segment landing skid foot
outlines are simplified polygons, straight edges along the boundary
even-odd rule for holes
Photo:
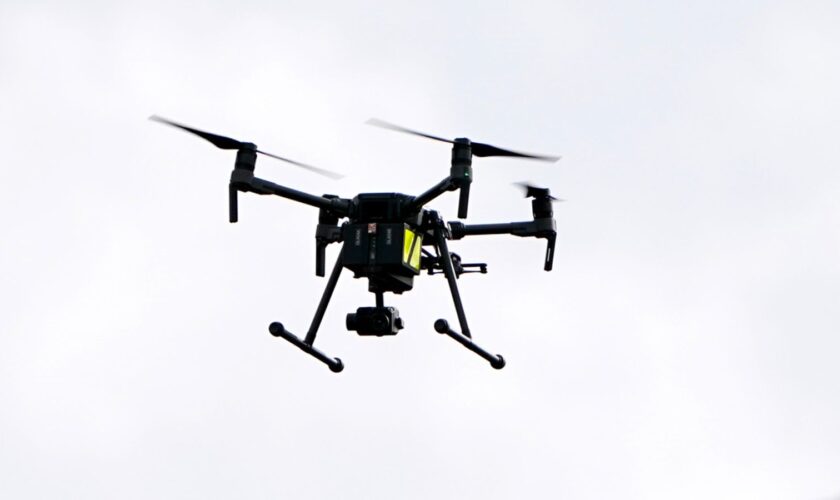
[[[434,328],[438,333],[445,334],[452,338],[468,349],[474,352],[489,362],[494,369],[501,369],[506,365],[504,358],[500,355],[495,355],[491,354],[473,342],[471,338],[466,337],[450,328],[448,322],[444,319],[439,319],[434,324]]]
[[[269,325],[269,330],[272,335],[276,337],[281,337],[313,357],[326,364],[332,372],[337,373],[341,372],[345,368],[340,358],[331,358],[285,329],[281,323],[275,321]]]

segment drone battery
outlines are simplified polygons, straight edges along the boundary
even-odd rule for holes
[[[344,266],[353,271],[357,277],[367,277],[377,280],[381,285],[383,281],[396,281],[393,285],[385,287],[397,291],[411,290],[413,277],[419,273],[422,242],[422,236],[414,231],[406,223],[367,223],[365,224],[348,224],[344,226],[342,259]]]

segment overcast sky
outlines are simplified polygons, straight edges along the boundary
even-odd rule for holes
[[[319,498],[828,499],[840,496],[840,140],[840,8],[836,2],[381,2],[61,2],[4,0],[0,5],[0,142],[5,156],[0,193],[0,302],[0,498]],[[564,156],[557,165],[498,158],[476,159],[470,222],[528,220],[531,205],[510,183],[529,179],[568,201],[555,207],[559,235],[554,272],[542,271],[544,241],[495,236],[451,243],[466,261],[489,263],[489,275],[464,275],[459,282],[475,341],[509,362],[501,372],[431,328],[437,318],[456,319],[444,277],[420,276],[412,293],[385,299],[400,310],[407,328],[394,338],[362,338],[344,329],[344,314],[374,303],[364,281],[343,274],[315,344],[347,365],[339,376],[266,330],[275,320],[303,335],[327,280],[313,276],[316,209],[277,198],[242,196],[239,225],[227,224],[227,180],[235,155],[146,119],[152,113],[257,144],[267,151],[348,174],[337,182],[261,157],[257,175],[315,194],[391,191],[419,194],[448,174],[449,147],[363,125],[372,116],[448,137],[463,136],[513,149]],[[449,194],[430,205],[454,221],[458,196]]]

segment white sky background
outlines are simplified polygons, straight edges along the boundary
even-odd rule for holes
[[[56,3],[7,0],[0,5],[0,142],[4,153],[0,203],[3,237],[0,251],[0,498],[734,498],[827,499],[840,494],[840,227],[838,3],[720,2],[566,2],[385,5],[373,2]],[[313,276],[316,210],[277,198],[242,196],[239,225],[227,224],[226,187],[234,156],[186,134],[145,120],[152,113],[259,144],[265,150],[349,174],[337,183],[262,157],[257,174],[313,193],[421,192],[448,174],[448,146],[363,126],[373,116],[444,136],[463,136],[513,149],[564,155],[556,166],[505,159],[475,159],[471,222],[527,220],[531,205],[509,184],[530,179],[569,201],[555,207],[559,236],[554,272],[542,272],[543,240],[490,237],[450,245],[468,261],[487,261],[491,273],[459,280],[476,342],[509,361],[501,372],[431,328],[435,318],[456,319],[444,278],[420,276],[412,293],[385,301],[400,308],[408,328],[392,339],[360,338],[344,329],[344,314],[374,302],[363,281],[343,275],[315,345],[347,364],[340,376],[266,331],[271,320],[304,334],[326,281]],[[449,194],[432,203],[454,221],[458,196]]]

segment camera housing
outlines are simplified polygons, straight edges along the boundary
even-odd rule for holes
[[[355,313],[348,313],[346,317],[346,328],[350,331],[355,331],[360,335],[384,336],[389,335],[396,335],[400,329],[404,328],[404,322],[399,316],[399,311],[393,307],[359,307]]]

